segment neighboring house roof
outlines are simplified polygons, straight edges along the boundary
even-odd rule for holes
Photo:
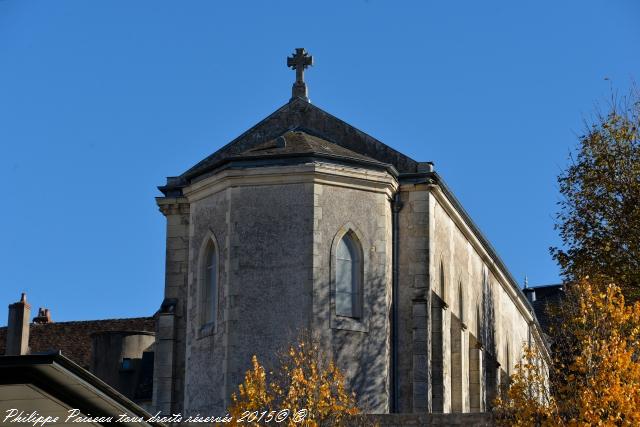
[[[546,285],[523,288],[523,291],[533,308],[539,323],[545,332],[548,333],[551,323],[551,319],[549,314],[549,310],[560,305],[565,295],[563,284],[553,284],[551,285]]]
[[[155,322],[153,317],[140,317],[138,318],[112,319],[80,321],[56,322],[41,324],[30,323],[29,345],[31,354],[55,351],[60,351],[65,356],[84,368],[89,369],[91,360],[92,342],[91,334],[95,332],[108,331],[155,331]],[[0,356],[5,353],[7,327],[1,327],[0,332]]]
[[[79,416],[100,417],[113,417],[113,422],[119,418],[121,414],[142,418],[143,421],[118,422],[124,426],[162,426],[163,424],[146,421],[152,418],[150,414],[100,379],[61,354],[57,353],[0,357],[0,411],[3,417],[10,418],[9,423],[16,421],[15,416],[20,416],[20,410],[25,418],[34,412],[43,417],[59,417],[59,421],[52,424],[64,424],[72,409],[80,411]],[[113,423],[96,420],[83,425],[110,425]],[[15,411],[12,416],[9,411]]]

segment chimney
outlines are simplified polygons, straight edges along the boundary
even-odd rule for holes
[[[524,287],[522,290],[529,302],[532,303],[536,301],[536,292],[534,288],[530,288],[528,285],[528,279],[527,275],[525,275],[524,280]]]
[[[51,316],[50,310],[46,308],[39,308],[38,315],[38,316],[33,319],[33,323],[36,324],[44,324],[53,323]]]
[[[7,329],[6,346],[5,355],[24,355],[28,353],[29,349],[29,330],[30,306],[26,300],[26,294],[22,292],[21,301],[9,305],[8,325]]]
[[[523,289],[523,292],[529,301],[532,303],[536,301],[536,292],[534,288],[530,288],[528,287]]]

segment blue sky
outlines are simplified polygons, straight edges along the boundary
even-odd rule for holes
[[[0,176],[4,194],[0,217],[0,324],[6,324],[6,306],[26,290],[34,311],[40,306],[51,308],[54,321],[152,315],[162,301],[164,258],[164,221],[153,200],[166,176],[177,175],[238,135],[288,100],[294,73],[285,67],[285,58],[297,47],[305,47],[315,57],[315,65],[306,75],[313,103],[420,161],[432,161],[519,281],[526,273],[533,285],[558,281],[558,270],[548,253],[549,246],[559,243],[552,223],[558,197],[556,179],[595,105],[606,101],[612,88],[624,94],[640,72],[640,3],[636,1],[402,1],[142,1],[0,0]]]

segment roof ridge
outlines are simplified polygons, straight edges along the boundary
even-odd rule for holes
[[[49,325],[72,324],[82,323],[99,322],[119,321],[147,319],[151,320],[155,318],[152,316],[140,316],[142,317],[120,318],[94,319],[88,320],[80,320],[60,321],[56,321],[48,323],[35,323],[31,322],[30,325],[35,325],[40,326]],[[5,329],[9,326],[0,326],[0,330]]]

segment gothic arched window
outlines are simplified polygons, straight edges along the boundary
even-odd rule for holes
[[[363,270],[362,252],[361,247],[355,235],[351,231],[343,236],[338,244],[336,254],[336,294],[335,299],[336,315],[357,318],[361,317]]]
[[[202,273],[200,287],[200,292],[201,298],[200,302],[201,322],[203,325],[215,322],[217,314],[218,296],[218,258],[215,244],[210,240],[206,246],[202,260]]]

